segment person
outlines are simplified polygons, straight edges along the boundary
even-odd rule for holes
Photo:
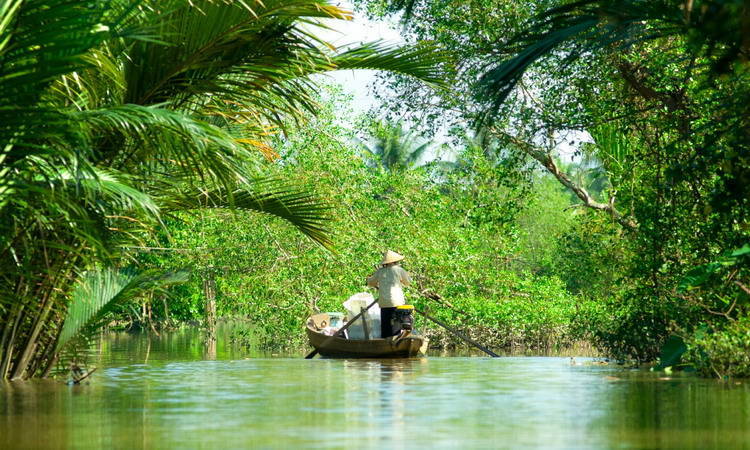
[[[411,282],[411,278],[408,272],[403,269],[399,264],[405,257],[393,251],[389,250],[384,253],[381,265],[374,273],[367,278],[367,285],[378,289],[379,296],[378,301],[381,313],[381,337],[385,338],[399,334],[401,330],[394,330],[391,321],[397,307],[405,304],[403,286],[408,286]]]

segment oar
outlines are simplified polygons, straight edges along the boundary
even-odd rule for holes
[[[417,309],[414,309],[424,317],[439,325],[454,335],[469,343],[479,349],[486,353],[492,357],[498,357],[500,356],[485,347],[466,336],[462,333],[456,330],[452,329],[442,322],[432,317],[426,313]]]
[[[319,347],[324,347],[335,337],[342,333],[352,325],[361,316],[374,305],[379,301],[376,299],[359,313],[356,315],[334,334],[325,340]],[[311,359],[318,354],[318,349],[313,349],[304,359]]]

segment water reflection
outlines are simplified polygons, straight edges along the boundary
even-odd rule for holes
[[[625,372],[608,386],[606,413],[595,426],[608,430],[609,439],[614,442],[623,441],[640,448],[673,448],[692,449],[715,448],[750,448],[750,388],[746,381],[726,382],[701,379],[685,374],[678,374],[666,377],[638,371]]]
[[[422,448],[426,447],[497,448],[539,447],[546,448],[738,448],[750,446],[750,391],[747,384],[724,384],[683,375],[661,380],[658,374],[606,366],[571,366],[567,358],[435,358],[404,360],[337,360],[289,358],[230,359],[231,353],[219,338],[214,362],[203,360],[204,345],[198,332],[193,340],[166,335],[147,341],[122,336],[104,343],[101,365],[90,384],[75,387],[48,381],[0,385],[0,448],[215,448],[271,447],[300,448]],[[120,353],[123,348],[132,349],[130,356]]]
[[[353,434],[360,445],[370,444],[386,448],[397,448],[407,443],[408,419],[412,409],[419,406],[410,404],[410,384],[428,370],[428,360],[423,358],[417,359],[389,360],[346,360],[342,362],[344,383],[344,403],[349,411],[343,426]]]
[[[216,323],[214,322],[210,324],[206,330],[205,330],[203,339],[204,349],[204,354],[203,358],[207,360],[217,360],[217,330]]]

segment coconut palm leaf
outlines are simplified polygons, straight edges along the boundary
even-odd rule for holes
[[[43,124],[54,109],[45,104],[50,86],[66,75],[80,73],[90,66],[93,61],[86,57],[87,53],[102,46],[106,41],[116,39],[148,39],[148,35],[130,32],[121,26],[136,9],[139,2],[114,0],[108,3],[106,8],[92,7],[87,3],[68,0],[11,0],[0,6],[0,92],[4,92],[0,100],[0,142],[8,142],[25,133],[36,132],[35,128],[22,126],[32,117]],[[52,122],[59,126],[60,122]]]
[[[98,8],[89,8],[82,2],[62,1],[27,0],[6,2],[0,9],[0,59],[3,69],[0,78],[0,89],[3,93],[2,103],[9,105],[26,105],[35,103],[43,94],[45,89],[52,81],[65,74],[81,69],[85,64],[81,57],[85,52],[99,45],[110,36],[108,27],[103,25],[104,15],[103,10]]]
[[[54,80],[67,73],[82,69],[86,64],[80,57],[87,51],[102,43],[111,35],[100,26],[104,15],[97,8],[88,8],[80,2],[64,1],[50,2],[38,0],[4,2],[0,10],[0,90],[3,94],[0,98],[0,164],[6,163],[6,153],[20,142],[42,129],[45,134],[51,127],[59,131],[65,126],[52,109],[39,104],[46,89]],[[0,177],[4,177],[8,170],[0,166]]]
[[[165,211],[175,211],[205,208],[228,208],[258,212],[278,217],[288,222],[317,243],[332,251],[334,247],[326,227],[332,205],[320,201],[316,195],[304,188],[282,180],[271,178],[253,180],[242,188],[229,192],[220,189],[184,191],[177,195],[173,195],[161,202]]]
[[[22,0],[9,0],[0,5],[0,53],[2,53],[10,40],[9,28],[14,20],[16,14],[22,3]]]
[[[177,105],[182,105],[207,92],[231,98],[242,97],[240,89],[270,90],[282,80],[286,80],[300,66],[316,64],[309,55],[317,56],[320,52],[314,43],[301,28],[304,23],[318,18],[343,18],[348,13],[338,8],[316,0],[283,1],[279,0],[255,3],[251,10],[244,1],[217,2],[206,0],[188,2],[172,0],[158,3],[158,7],[172,11],[158,21],[158,34],[166,39],[167,45],[142,42],[128,50],[131,62],[126,62],[127,93],[124,102],[146,105],[169,101]]]
[[[107,242],[111,239],[113,226],[118,222],[115,218],[128,218],[125,222],[142,225],[142,221],[159,222],[160,207],[150,195],[134,187],[130,176],[115,171],[91,168],[86,171],[73,173],[48,164],[43,160],[38,162],[34,177],[25,180],[14,178],[4,186],[6,195],[0,197],[0,206],[6,214],[0,222],[0,254],[4,257],[13,250],[12,246],[25,236],[37,246],[43,244],[32,234],[39,230],[54,230],[64,224],[75,223],[75,227],[63,227],[66,238],[53,234],[57,238],[45,243],[45,247],[80,252],[82,246],[68,245],[72,238],[76,242],[86,242],[85,246],[107,254]],[[117,225],[117,229],[122,230],[124,225]],[[33,161],[38,158],[26,158]],[[140,221],[132,218],[141,217]]]
[[[164,273],[146,272],[139,272],[133,269],[122,269],[107,268],[98,270],[88,271],[82,274],[71,295],[71,301],[57,344],[57,352],[75,340],[85,342],[91,337],[105,324],[111,313],[119,308],[126,302],[153,290],[161,290],[170,285],[187,281],[190,274],[186,271],[181,271]]]
[[[315,105],[309,94],[315,89],[308,75],[334,70],[355,69],[372,69],[389,70],[413,76],[433,85],[441,85],[442,63],[446,57],[433,46],[427,45],[397,47],[379,43],[366,44],[338,54],[332,51],[332,47],[314,36],[309,30],[310,26],[321,26],[317,20],[325,18],[349,18],[349,12],[316,0],[272,1],[255,4],[251,10],[242,2],[216,2],[205,0],[197,2],[172,1],[173,11],[162,22],[161,31],[169,45],[141,42],[127,50],[130,58],[126,63],[126,91],[124,102],[147,105],[169,101],[171,105],[199,110],[207,104],[206,93],[211,95],[211,101],[233,102],[243,106],[252,105],[260,117],[283,126],[282,115],[298,116],[303,111],[315,112]]]
[[[341,70],[360,69],[383,70],[413,77],[431,86],[438,88],[445,88],[452,71],[450,53],[432,43],[422,42],[415,45],[402,45],[392,44],[382,41],[376,41],[352,48],[335,55],[332,59],[331,70]]]
[[[72,117],[85,125],[87,134],[94,136],[100,135],[107,136],[110,141],[100,143],[96,160],[112,167],[137,173],[146,173],[168,167],[174,177],[188,174],[205,182],[206,179],[229,185],[247,176],[247,165],[253,152],[240,145],[226,130],[183,113],[154,106],[122,105],[103,109],[74,113]]]

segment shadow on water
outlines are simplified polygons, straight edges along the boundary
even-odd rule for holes
[[[104,341],[98,363],[100,367],[88,385],[68,386],[58,381],[38,381],[0,385],[0,448],[242,448],[253,447],[276,448],[426,448],[741,448],[750,446],[750,384],[721,383],[683,374],[666,377],[659,373],[588,364],[592,359],[576,358],[581,365],[571,365],[568,357],[436,357],[402,360],[346,360],[287,358],[250,358],[238,354],[223,342],[220,330],[213,350],[198,330],[148,338],[114,335]]]

